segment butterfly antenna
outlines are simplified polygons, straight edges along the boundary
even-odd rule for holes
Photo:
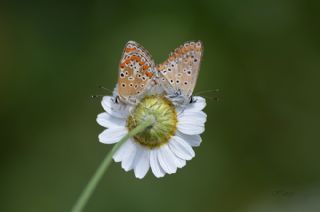
[[[221,91],[218,87],[217,89],[213,89],[209,90],[200,91],[194,94],[197,95],[207,93],[219,93]]]
[[[100,85],[98,87],[101,89],[108,91],[108,93],[103,95],[100,94],[94,95],[91,96],[91,98],[100,98],[107,95],[109,95],[108,93],[111,93],[112,94],[113,93],[112,90],[109,89],[105,87]]]
[[[217,97],[205,96],[203,94],[203,97],[211,101],[214,101],[219,102],[223,99],[221,97]]]
[[[100,95],[91,95],[91,98],[95,99],[96,98],[101,98],[106,95],[102,95],[98,94]]]
[[[99,85],[98,88],[101,89],[105,90],[111,93],[112,95],[113,92],[114,91],[101,85]]]

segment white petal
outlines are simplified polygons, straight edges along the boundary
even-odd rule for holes
[[[151,169],[154,175],[158,178],[162,177],[166,174],[165,173],[162,168],[161,168],[157,158],[157,149],[153,149],[151,150],[150,151],[150,163]]]
[[[190,111],[184,110],[179,116],[179,120],[182,119],[182,120],[186,119],[195,121],[201,123],[205,123],[206,121],[207,115],[202,111]]]
[[[190,145],[193,147],[197,147],[200,146],[200,145],[202,141],[201,137],[199,136],[201,135],[187,135],[182,133],[178,131],[177,131],[176,135],[180,137]]]
[[[129,112],[129,107],[121,103],[115,103],[114,101],[114,97],[108,96],[104,96],[101,103],[102,103],[102,106],[106,112],[113,116],[117,117],[118,118],[125,118],[128,116]]]
[[[205,129],[204,126],[205,125],[192,126],[184,124],[179,124],[178,126],[178,130],[186,134],[193,135],[199,134],[203,133]]]
[[[123,144],[120,147],[117,151],[113,156],[113,158],[115,162],[119,162],[123,160],[123,158],[126,154],[127,148],[130,148],[130,144],[131,146],[130,142],[132,141],[129,140],[127,141]]]
[[[133,141],[130,139],[128,143],[129,144],[124,155],[122,159],[122,163],[121,164],[122,168],[126,171],[128,171],[132,169],[134,164],[134,160],[137,152],[137,144]]]
[[[98,136],[101,143],[110,144],[116,143],[123,137],[127,134],[127,129],[124,127],[113,127],[115,128],[110,128],[105,130]]]
[[[117,127],[124,127],[126,122],[125,123],[125,119],[121,119],[113,116],[108,113],[105,112],[98,115],[96,121],[97,119],[98,124],[99,124],[104,127],[108,128]]]
[[[193,158],[195,155],[195,154],[191,146],[181,138],[177,136],[173,136],[169,142],[169,146],[173,153],[180,158],[185,160],[189,160]]]
[[[140,155],[136,155],[134,171],[136,177],[140,179],[142,179],[147,173],[149,169],[150,165],[150,150],[146,148],[142,147],[140,148],[142,149],[139,154]]]
[[[193,98],[194,100],[195,101],[187,105],[186,109],[184,110],[189,111],[198,112],[203,110],[205,108],[206,104],[206,100],[202,97],[198,96],[194,96]]]
[[[172,152],[169,148],[167,144],[164,144],[166,145],[162,145],[157,151],[157,154],[159,163],[164,171],[169,174],[175,173],[177,169],[177,167],[175,163],[175,158]]]
[[[181,168],[185,166],[186,164],[186,160],[180,158],[174,154],[175,159],[175,163],[178,168]]]
[[[190,135],[200,134],[204,132],[204,124],[206,121],[206,117],[207,117],[205,113],[201,111],[199,112],[192,112],[184,111],[178,118],[178,125],[177,127],[180,132]]]
[[[101,103],[103,108],[104,108],[104,110],[110,114],[114,113],[113,112],[112,107],[114,103],[113,97],[109,96],[104,96]]]

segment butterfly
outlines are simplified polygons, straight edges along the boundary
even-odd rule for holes
[[[136,42],[130,40],[125,46],[122,55],[119,66],[119,73],[117,86],[115,90],[115,95],[119,98],[121,102],[133,104],[137,102],[144,95],[146,91],[151,89],[155,85],[154,74],[154,68],[155,64],[149,52],[142,46]]]
[[[195,42],[186,42],[182,45],[174,50],[169,56],[169,57],[164,63],[160,64],[156,67],[157,72],[159,73],[158,78],[160,83],[170,99],[177,103],[182,104],[188,103],[193,101],[192,94],[196,84],[200,68],[200,64],[203,52],[203,47],[201,41]]]
[[[141,45],[134,41],[130,41],[125,45],[119,65],[119,74],[117,86],[114,94],[117,100],[127,104],[135,104],[148,92],[152,93],[156,92],[160,93],[162,91],[174,102],[180,104],[184,104],[192,101],[192,95],[198,76],[203,49],[201,42],[186,42],[171,53],[166,61],[156,66],[149,52]]]

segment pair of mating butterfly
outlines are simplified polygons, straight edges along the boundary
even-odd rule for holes
[[[165,62],[156,66],[151,56],[147,50],[135,41],[130,41],[125,45],[119,67],[119,74],[117,87],[115,90],[116,102],[119,100],[124,103],[134,104],[148,92],[154,93],[160,90],[165,91],[167,95],[174,103],[185,104],[193,101],[192,95],[198,76],[203,49],[201,42],[187,42],[182,45],[173,51]]]

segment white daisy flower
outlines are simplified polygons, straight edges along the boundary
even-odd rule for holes
[[[126,171],[134,170],[135,177],[142,179],[147,173],[150,168],[155,177],[162,177],[166,174],[172,174],[176,172],[177,168],[181,168],[185,166],[187,160],[191,160],[195,155],[193,148],[199,146],[201,142],[200,134],[204,132],[204,125],[206,121],[206,114],[202,111],[206,105],[205,99],[199,96],[193,97],[195,101],[186,105],[183,109],[173,105],[172,102],[162,95],[152,95],[144,97],[135,107],[115,102],[113,97],[109,96],[105,96],[102,101],[102,106],[106,112],[99,114],[96,121],[102,126],[107,128],[99,136],[99,141],[106,144],[113,144],[117,142],[130,131],[150,117],[155,121],[153,125],[125,142],[117,151],[113,156],[114,162],[121,162],[122,168]]]

